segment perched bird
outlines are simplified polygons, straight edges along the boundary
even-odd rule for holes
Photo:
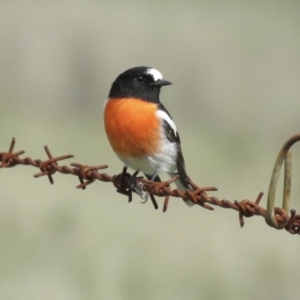
[[[125,71],[116,78],[111,87],[104,109],[104,120],[106,133],[113,150],[125,166],[135,170],[134,177],[141,170],[147,178],[156,181],[160,181],[159,174],[161,171],[166,172],[172,177],[178,173],[179,177],[175,182],[178,188],[184,191],[191,188],[186,180],[187,176],[178,132],[176,126],[167,110],[161,102],[159,98],[161,87],[171,85],[171,82],[164,80],[162,75],[158,70],[148,67],[136,67]],[[193,204],[190,200],[184,201],[189,205]]]

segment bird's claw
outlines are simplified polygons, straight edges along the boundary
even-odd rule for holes
[[[131,189],[143,199],[143,193],[144,195],[143,191],[142,186],[143,188],[144,183],[141,182],[139,183],[134,187]]]
[[[144,201],[141,201],[142,204],[143,202],[143,204],[147,202],[149,195],[149,193],[148,192],[144,193],[143,188],[143,187],[145,183],[141,182],[139,182],[133,189],[134,192],[141,197]]]

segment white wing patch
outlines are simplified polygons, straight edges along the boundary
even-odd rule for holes
[[[157,70],[153,68],[149,68],[148,70],[147,68],[146,74],[150,74],[153,78],[156,83],[158,80],[162,80],[163,78],[162,74]]]
[[[156,113],[159,118],[167,122],[170,127],[171,127],[174,132],[174,135],[177,136],[177,129],[175,124],[172,119],[171,119],[167,113],[161,110],[158,110],[157,113]]]

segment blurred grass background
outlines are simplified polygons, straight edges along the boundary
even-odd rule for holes
[[[0,122],[0,151],[7,150],[12,136],[17,138],[16,150],[23,150],[32,158],[46,158],[43,147],[47,143],[54,156],[70,153],[76,155],[72,161],[91,165],[108,164],[110,174],[120,173],[122,166],[111,150],[104,133],[102,117],[103,105],[112,82],[118,74],[131,67],[145,65],[158,68],[173,85],[163,89],[161,100],[169,109],[180,131],[188,172],[191,178],[202,186],[215,186],[220,189],[214,195],[231,200],[255,199],[259,191],[267,191],[273,165],[280,147],[287,138],[300,131],[300,36],[299,1],[112,1],[2,1],[0,5],[0,83],[1,99]],[[37,180],[31,176],[39,171],[28,166],[1,170],[0,251],[0,299],[277,299],[298,299],[300,290],[298,277],[299,255],[299,237],[269,228],[261,217],[247,218],[245,228],[239,229],[237,212],[217,208],[212,213],[198,207],[188,208],[181,201],[171,200],[167,214],[154,210],[151,203],[141,205],[137,195],[131,205],[110,184],[96,183],[81,191],[76,189],[77,181],[72,176],[55,175],[52,187],[45,177]],[[294,148],[292,207],[299,209],[299,145]],[[282,188],[278,188],[278,206],[280,201]],[[266,206],[266,195],[261,204]]]

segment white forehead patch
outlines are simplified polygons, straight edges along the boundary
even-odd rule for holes
[[[162,80],[163,78],[162,74],[157,70],[153,68],[149,68],[148,70],[147,68],[146,74],[150,74],[153,78],[155,82],[159,80]]]

